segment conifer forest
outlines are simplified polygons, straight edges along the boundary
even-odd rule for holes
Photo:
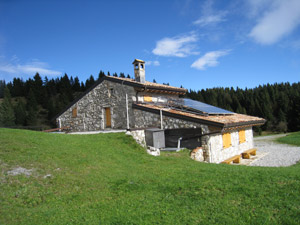
[[[0,127],[25,128],[30,129],[41,130],[56,127],[55,120],[55,116],[59,113],[71,102],[92,86],[96,81],[106,75],[102,70],[96,79],[91,75],[85,82],[80,81],[78,77],[70,77],[66,74],[58,78],[47,79],[47,77],[43,78],[37,73],[33,78],[30,78],[25,81],[20,78],[15,78],[10,82],[6,83],[4,80],[0,80]],[[220,87],[198,90],[189,90],[186,97],[232,111],[238,113],[261,117],[268,121],[261,127],[256,129],[257,133],[263,130],[279,132],[296,131],[300,130],[300,82],[296,83],[285,83],[265,84],[254,88],[248,89]],[[121,77],[125,77],[125,73],[113,73],[112,76]],[[111,76],[108,71],[107,76]],[[128,74],[126,77],[131,78]]]

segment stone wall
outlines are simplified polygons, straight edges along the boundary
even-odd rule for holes
[[[61,126],[70,126],[70,131],[92,131],[104,129],[106,128],[106,123],[105,108],[110,108],[111,114],[111,128],[118,129],[125,129],[127,124],[126,117],[126,93],[128,94],[129,112],[130,121],[133,121],[132,115],[133,117],[132,108],[132,96],[135,96],[135,92],[133,87],[105,80],[98,85],[75,103],[60,116],[56,120],[60,120]],[[76,107],[77,109],[77,116],[75,117],[72,116],[72,110]]]
[[[145,130],[136,130],[128,132],[128,134],[132,135],[132,136],[136,141],[138,144],[145,148],[146,146],[145,134]]]
[[[245,129],[245,131],[246,141],[243,143],[239,143],[239,137],[238,130],[232,131],[231,134],[231,146],[227,148],[223,149],[223,143],[222,134],[213,134],[209,136],[206,136],[204,143],[202,143],[203,151],[207,154],[204,157],[207,162],[219,163],[233,156],[238,155],[247,150],[253,148],[253,138],[252,127],[250,127]]]
[[[157,114],[150,112],[143,111],[138,109],[134,109],[133,111],[134,115],[134,120],[133,125],[134,123],[134,128],[141,128],[154,127],[161,128],[161,123],[160,114]],[[202,128],[202,134],[205,133],[209,133],[208,126],[201,124],[188,121],[175,118],[163,115],[162,117],[163,123],[163,129],[168,129],[189,128]]]

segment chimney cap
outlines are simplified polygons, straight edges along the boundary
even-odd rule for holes
[[[137,62],[141,63],[145,63],[145,61],[139,59],[135,59],[132,64],[136,63]]]

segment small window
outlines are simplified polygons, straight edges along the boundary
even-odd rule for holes
[[[72,110],[72,116],[73,118],[77,117],[77,107],[74,107]]]
[[[144,101],[147,102],[152,102],[152,96],[144,96]]]
[[[239,142],[240,144],[246,142],[245,130],[239,130]]]
[[[138,69],[138,64],[135,64],[135,69]]]
[[[225,133],[222,135],[223,143],[223,147],[224,149],[227,148],[231,147],[231,134],[229,133]]]
[[[140,68],[143,69],[144,67],[143,63],[142,65],[141,63]]]
[[[114,89],[112,88],[110,88],[110,94],[113,95],[114,93]]]

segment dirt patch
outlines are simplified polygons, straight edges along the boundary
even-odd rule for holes
[[[27,169],[22,167],[19,167],[15,168],[7,172],[7,175],[15,176],[17,175],[21,175],[23,174],[27,176],[31,176],[33,171],[33,169]]]

